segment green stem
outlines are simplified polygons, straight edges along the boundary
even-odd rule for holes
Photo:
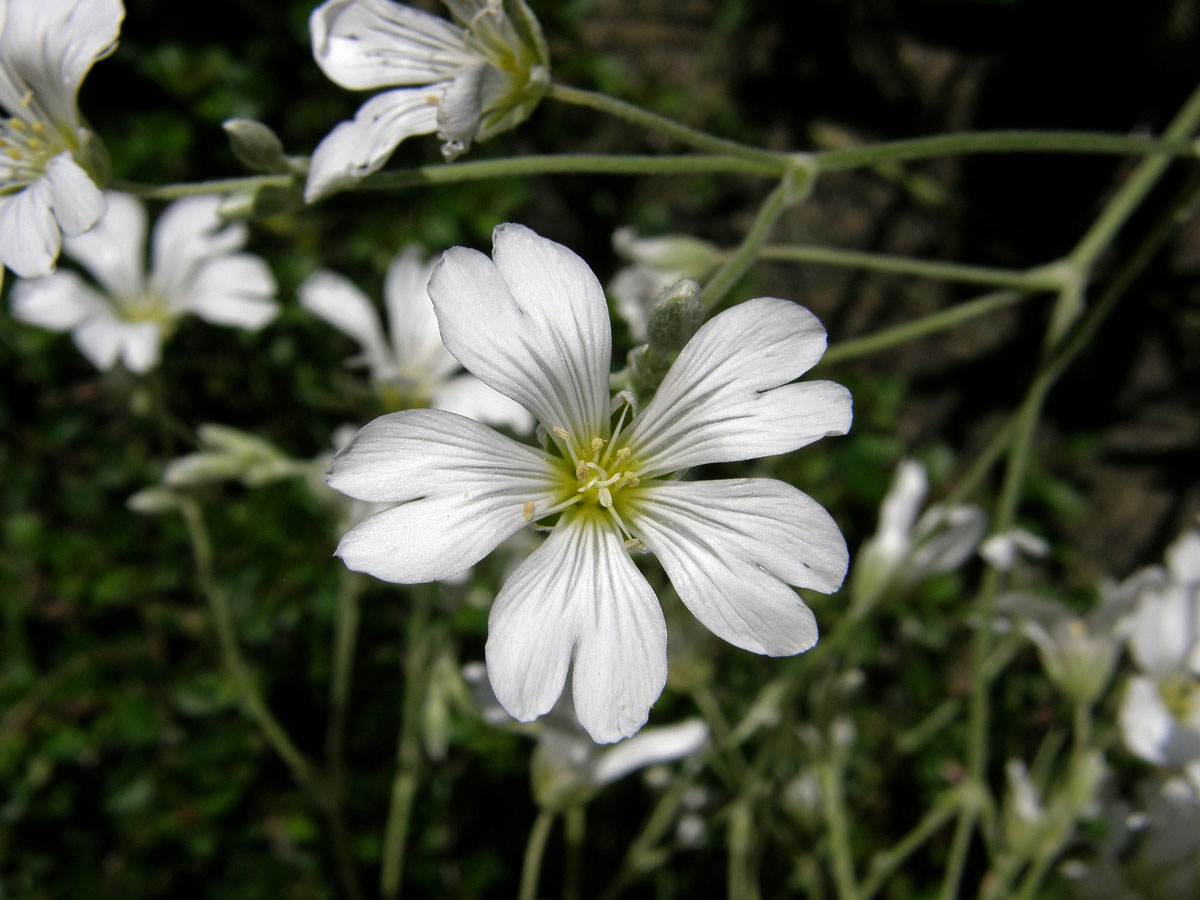
[[[295,176],[287,174],[279,175],[260,175],[210,180],[191,183],[179,183],[156,186],[124,181],[116,181],[111,185],[114,189],[133,194],[144,199],[166,200],[214,194],[228,194],[250,190],[257,190],[268,187],[287,188],[295,182]]]
[[[600,895],[601,900],[615,900],[630,884],[662,862],[667,853],[658,846],[660,841],[675,822],[685,794],[691,785],[693,779],[685,774],[676,780],[660,798],[639,833],[629,845],[619,868],[606,888]]]
[[[592,109],[623,119],[643,128],[657,132],[681,143],[706,152],[729,155],[774,166],[776,174],[782,174],[789,168],[789,160],[787,156],[711,135],[610,96],[556,84],[552,84],[548,92],[550,98],[573,105]]]
[[[330,710],[326,740],[327,762],[329,769],[333,847],[344,888],[351,900],[361,896],[354,868],[349,828],[346,819],[347,778],[344,747],[349,700],[360,615],[358,599],[365,579],[342,568],[338,593],[335,599]]]
[[[846,267],[880,273],[906,275],[924,278],[953,281],[1031,292],[1055,290],[1060,286],[1060,278],[1053,268],[1034,269],[1028,272],[982,266],[932,261],[900,256],[809,245],[770,245],[762,248],[758,256],[759,261],[793,262],[838,267]]]
[[[747,800],[741,798],[730,810],[728,826],[728,839],[729,851],[727,885],[729,900],[758,900],[761,896],[756,875],[753,869],[753,855],[755,846],[753,813]]]
[[[963,873],[978,812],[975,808],[971,807],[962,811],[958,818],[952,839],[947,865],[940,894],[941,900],[957,900]]]
[[[1188,142],[1178,139],[1160,139],[1087,132],[1014,130],[1010,131],[969,132],[895,141],[860,147],[819,151],[812,154],[821,173],[878,165],[882,162],[919,160],[945,156],[988,153],[1064,153],[1118,155],[1155,155],[1163,157],[1193,155],[1195,151]]]
[[[913,829],[889,849],[880,853],[873,859],[870,871],[859,892],[860,900],[868,900],[880,890],[909,856],[922,846],[962,808],[968,795],[960,789],[956,789],[935,803]]]
[[[222,653],[223,663],[246,712],[257,725],[269,744],[289,768],[297,782],[309,791],[322,808],[328,808],[328,798],[322,789],[314,767],[295,745],[267,707],[240,652],[227,598],[213,576],[211,545],[199,507],[192,500],[182,499],[180,506],[191,541],[200,587],[209,603]]]
[[[900,325],[857,338],[835,343],[829,347],[821,361],[821,365],[830,365],[879,352],[933,334],[952,328],[976,318],[1021,303],[1031,295],[1006,290],[991,293]]]
[[[832,870],[839,900],[856,900],[860,897],[854,873],[845,806],[841,759],[827,759],[819,764],[818,769],[821,785],[823,811],[827,826]],[[834,755],[840,751],[834,750]]]
[[[1167,155],[1157,155],[1141,162],[1132,174],[1107,204],[1102,212],[1071,253],[1070,260],[1082,271],[1089,269],[1160,178],[1170,163],[1172,158]],[[1187,140],[1200,125],[1200,88],[1196,88],[1164,132],[1165,143],[1192,146]],[[1195,156],[1195,146],[1191,154]]]
[[[535,900],[545,848],[556,814],[550,809],[543,809],[539,813],[531,829],[528,839],[523,862],[521,880],[517,900]]]
[[[711,277],[703,287],[699,300],[705,312],[710,313],[753,263],[759,251],[768,239],[777,220],[788,207],[803,198],[812,185],[812,179],[807,171],[797,169],[788,173],[765,199],[751,227],[740,245]]]
[[[406,637],[406,653],[404,663],[405,682],[401,713],[402,718],[397,747],[397,769],[393,782],[388,818],[385,824],[380,882],[380,894],[387,900],[400,896],[413,804],[418,785],[421,760],[418,727],[421,706],[426,690],[429,662],[433,657],[433,638],[428,622],[429,590],[418,587],[413,589],[414,597],[411,616],[405,625]]]
[[[586,805],[580,801],[568,807],[564,814],[565,859],[563,900],[580,900],[583,869],[583,855],[586,833]]]

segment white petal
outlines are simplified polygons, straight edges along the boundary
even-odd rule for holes
[[[13,287],[11,298],[13,318],[26,323],[54,331],[69,331],[91,316],[104,313],[108,308],[106,301],[74,272],[61,271],[37,279],[19,280]]]
[[[1174,579],[1185,584],[1200,584],[1200,531],[1190,530],[1182,533],[1171,545],[1165,553],[1167,565]]]
[[[371,517],[344,536],[336,552],[351,569],[397,583],[420,583],[453,576],[486,556],[496,545],[528,523],[524,513],[526,502],[544,508],[551,505],[550,464],[543,453],[511,440],[474,421],[438,410],[407,410],[378,418],[362,429],[351,444],[334,458],[327,483],[334,489],[360,500],[403,504]]]
[[[445,253],[429,285],[445,345],[471,373],[531,411],[548,430],[563,428],[582,444],[608,431],[611,333],[603,290],[586,264],[567,248],[539,236],[524,226],[509,224],[494,229],[494,262],[476,251],[456,246]]]
[[[667,631],[661,607],[647,581],[633,563],[619,533],[605,521],[585,520],[583,525],[590,525],[592,548],[590,570],[576,587],[572,601],[579,606],[579,633],[572,673],[573,702],[580,722],[596,743],[610,743],[635,734],[646,723],[650,709],[665,687],[667,671]]]
[[[18,193],[0,197],[0,262],[21,277],[31,278],[53,273],[61,242],[61,230],[51,211],[52,198],[48,181],[43,177]]]
[[[928,481],[923,466],[913,459],[904,459],[898,466],[891,486],[881,505],[877,540],[886,548],[897,551],[900,558],[906,555],[912,542],[912,530],[928,489]]]
[[[105,211],[106,199],[91,177],[72,157],[67,151],[52,159],[45,172],[49,183],[54,214],[64,235],[72,236],[79,235],[93,227]]]
[[[140,373],[147,371],[159,362],[161,334],[152,323],[126,323],[109,314],[94,316],[75,329],[72,334],[74,341],[82,353],[101,371],[110,370],[120,356],[129,371]]]
[[[441,149],[445,161],[451,162],[470,148],[479,128],[483,109],[483,91],[485,74],[491,67],[486,63],[478,63],[459,72],[448,85],[438,107],[438,139],[444,142]]]
[[[437,260],[425,260],[423,250],[418,245],[408,245],[390,263],[384,283],[384,298],[392,347],[398,367],[417,382],[434,383],[441,380],[459,368],[458,363],[442,344],[436,316],[426,289]],[[438,407],[459,411],[449,407]]]
[[[386,343],[378,315],[372,303],[358,287],[341,275],[328,271],[318,271],[309,276],[300,286],[298,292],[301,305],[353,339],[361,346],[374,376],[378,378],[394,377],[394,363]]]
[[[110,52],[116,41],[124,11],[120,0],[41,0],[35,3],[18,1],[6,4],[6,16],[0,38],[0,103],[15,115],[26,92],[33,90],[37,117],[72,130],[77,126],[76,95],[85,75],[95,61]]]
[[[461,68],[477,61],[477,56],[468,49],[463,31],[444,19],[389,0],[330,0],[314,11],[309,20],[314,58],[326,75],[337,84],[351,90],[434,83],[450,79]]]
[[[1119,722],[1125,744],[1132,753],[1149,762],[1162,765],[1168,761],[1166,750],[1176,729],[1175,721],[1163,703],[1157,685],[1152,679],[1141,676],[1134,676],[1127,683],[1119,714]]]
[[[121,356],[123,365],[132,373],[142,374],[159,365],[161,355],[162,333],[155,324],[148,322],[126,323],[122,324],[121,343]]]
[[[130,195],[116,192],[105,192],[101,198],[103,215],[90,230],[64,240],[65,252],[83,265],[113,297],[134,298],[141,294],[144,286],[146,221],[145,211],[140,201]]]
[[[666,679],[666,628],[661,609],[648,584],[632,563],[619,535],[606,523],[587,516],[561,521],[546,542],[512,574],[497,597],[490,618],[486,653],[489,677],[498,699],[512,717],[525,722],[547,713],[559,697],[573,649],[573,702],[580,722],[597,743],[613,742],[636,732],[646,721],[651,704],[659,697]]]
[[[617,780],[634,771],[655,764],[673,761],[692,754],[707,742],[709,734],[708,725],[702,719],[690,719],[671,726],[648,728],[626,741],[621,742],[605,752],[598,761],[593,772],[593,777],[597,785],[603,785]]]
[[[630,528],[660,560],[682,601],[709,630],[735,646],[773,656],[791,655],[811,648],[818,638],[814,614],[788,584],[830,593],[842,584],[848,564],[848,551],[837,525],[821,505],[790,485],[769,478],[655,484],[641,489],[631,502]]]
[[[741,460],[788,452],[831,434],[844,434],[851,426],[851,397],[843,386],[821,381],[789,385],[819,360],[827,344],[824,328],[809,311],[788,301],[760,297],[722,312],[700,328],[681,352],[630,435],[630,446],[645,475],[669,472],[704,463]]]
[[[1190,592],[1181,585],[1169,583],[1160,587],[1152,587],[1143,591],[1130,622],[1129,649],[1134,660],[1142,671],[1161,677],[1167,677],[1181,672],[1187,664],[1196,636],[1196,604]]]
[[[948,510],[938,504],[928,510],[917,522],[914,533],[915,548],[910,559],[909,578],[916,579],[932,574],[952,571],[960,566],[971,556],[986,532],[987,516],[983,510],[974,506],[955,506]]]
[[[242,223],[226,224],[219,214],[221,199],[213,195],[181,199],[169,205],[156,222],[152,237],[152,267],[151,280],[158,293],[171,304],[176,304],[188,298],[197,270],[210,259],[232,253],[244,245],[247,235],[247,228]]]
[[[508,426],[518,433],[530,433],[534,426],[533,417],[524,407],[485,384],[473,375],[464,374],[444,382],[434,390],[431,400],[431,406],[496,426]]]
[[[210,260],[200,265],[186,297],[176,308],[190,312],[214,324],[228,325],[256,331],[275,318],[279,310],[278,304],[272,299],[276,289],[276,283],[267,265],[261,258],[248,254],[235,254]]]
[[[377,95],[361,107],[352,121],[341,123],[320,142],[312,157],[305,189],[305,200],[311,203],[341,187],[352,184],[381,167],[399,143],[414,135],[433,133],[437,126],[437,106],[445,85],[440,83],[429,87],[397,89]]]

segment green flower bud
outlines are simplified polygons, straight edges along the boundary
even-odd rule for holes
[[[672,353],[679,351],[695,333],[703,322],[703,308],[699,302],[700,285],[691,279],[681,278],[663,291],[652,303],[648,323],[648,335],[650,347],[657,352]]]
[[[229,138],[232,151],[237,159],[251,171],[267,173],[275,173],[288,171],[288,165],[281,140],[266,124],[250,119],[234,118],[224,121],[223,126]]]

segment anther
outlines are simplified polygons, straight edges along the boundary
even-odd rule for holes
[[[25,108],[29,107],[32,103],[34,95],[33,89],[29,89],[23,96],[20,102],[21,106]]]
[[[44,136],[46,132],[45,124],[39,121],[34,123],[31,127],[32,130],[35,135]]]
[[[605,446],[605,441],[598,437],[593,437],[590,443],[591,451],[598,454],[601,449]]]
[[[632,454],[628,447],[623,447],[616,452],[616,461],[619,463],[625,460]]]
[[[636,475],[630,472],[625,472],[622,486],[637,487],[640,483],[640,478]]]
[[[575,471],[576,479],[581,481],[586,477],[588,469],[587,463],[581,460],[577,465]]]
[[[601,487],[598,491],[598,499],[601,506],[606,509],[611,509],[612,505],[612,498],[611,493],[608,487]]]
[[[564,429],[560,427],[555,427],[551,430],[556,436],[564,440],[570,440],[570,434]]]
[[[12,129],[18,132],[24,132],[28,130],[28,125],[21,119],[14,118],[9,120],[9,123]]]
[[[525,521],[528,522],[532,520],[534,509],[534,501],[527,501],[523,507],[522,514]]]

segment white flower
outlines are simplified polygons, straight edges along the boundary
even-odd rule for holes
[[[93,64],[113,51],[125,10],[120,0],[0,0],[0,106],[9,118],[0,119],[0,263],[24,278],[52,273],[63,235],[76,236],[93,226],[104,210],[104,197],[94,181],[103,155],[93,135],[85,128],[77,106],[78,89]]]
[[[688,467],[784,453],[849,428],[852,404],[847,389],[829,382],[792,383],[824,354],[825,331],[810,312],[788,301],[763,297],[727,310],[706,323],[683,349],[649,406],[634,419],[622,404],[615,424],[608,390],[612,335],[603,291],[588,266],[571,251],[518,225],[502,225],[495,230],[493,259],[464,247],[447,250],[429,286],[445,344],[469,371],[529,409],[541,423],[551,444],[545,451],[519,444],[471,420],[437,410],[406,410],[368,424],[332,464],[329,485],[354,497],[402,504],[362,523],[343,538],[337,552],[351,569],[403,584],[442,579],[474,564],[510,535],[531,523],[555,521],[548,537],[509,577],[491,609],[486,656],[492,687],[507,712],[525,722],[549,712],[561,693],[570,668],[578,719],[597,742],[610,742],[637,732],[666,682],[666,626],[657,598],[629,556],[626,541],[644,545],[658,557],[682,600],[706,627],[729,642],[757,653],[788,656],[809,649],[818,639],[815,617],[789,584],[832,593],[844,579],[848,553],[837,525],[818,503],[788,484],[767,478],[682,482],[669,476]]]
[[[1043,667],[1054,684],[1074,701],[1089,704],[1097,700],[1109,682],[1127,632],[1127,618],[1137,594],[1117,587],[1106,585],[1101,588],[1101,602],[1084,616],[1077,616],[1064,606],[1022,594],[1006,594],[996,601],[996,616],[1014,620],[1022,632],[1037,647]]]
[[[979,549],[979,554],[988,564],[1001,571],[1008,572],[1021,558],[1038,559],[1044,558],[1049,553],[1049,545],[1046,540],[1024,529],[1015,528],[1006,532],[993,535],[983,542]]]
[[[702,719],[693,718],[672,725],[648,728],[634,736],[602,750],[587,736],[578,719],[568,693],[564,693],[552,711],[539,722],[537,728],[538,740],[532,762],[534,795],[540,806],[559,809],[588,799],[605,786],[649,766],[678,760],[697,752],[708,743],[709,729]],[[498,727],[511,721],[487,685],[485,667],[479,663],[469,663],[462,668],[462,676],[471,689],[484,721]]]
[[[1142,674],[1129,679],[1119,715],[1124,741],[1132,753],[1154,764],[1183,769],[1200,786],[1200,532],[1185,532],[1167,551],[1167,569],[1155,568],[1139,575],[1141,587],[1135,610],[1128,622],[1130,653]]]
[[[152,235],[152,263],[148,275],[145,270],[146,213],[140,202],[127,194],[106,192],[107,211],[90,231],[64,240],[64,252],[89,271],[102,290],[98,290],[74,272],[62,271],[37,279],[19,281],[12,292],[13,317],[27,323],[55,331],[70,331],[79,350],[100,370],[108,370],[120,359],[128,370],[142,374],[159,364],[162,344],[182,316],[192,313],[212,323],[256,330],[274,318],[279,308],[272,298],[277,286],[265,262],[256,256],[235,252],[243,246],[247,234],[243,224],[225,225],[218,215],[220,198],[213,196],[189,198],[172,203],[158,219]]]
[[[443,345],[427,284],[437,261],[425,261],[420,248],[412,244],[395,257],[389,267],[384,286],[384,299],[389,327],[386,336],[374,305],[355,285],[340,275],[325,270],[313,274],[299,287],[300,304],[358,342],[364,353],[355,361],[365,363],[384,402],[390,409],[432,406],[498,425],[508,425],[521,433],[532,429],[532,416],[522,407],[469,374],[455,374],[462,367]]]
[[[863,543],[856,558],[852,580],[852,596],[858,601],[879,593],[890,583],[913,584],[935,574],[951,571],[963,564],[976,548],[986,528],[986,516],[979,507],[963,505],[946,508],[936,504],[917,518],[928,489],[928,480],[921,463],[905,458],[898,466],[891,486],[881,505],[877,533]]]
[[[451,161],[479,141],[516,126],[528,117],[549,87],[548,50],[538,22],[522,0],[444,0],[457,24],[391,0],[327,0],[309,18],[313,52],[317,63],[331,80],[349,90],[394,88],[376,95],[359,109],[353,121],[341,123],[319,144],[312,158],[304,197],[311,202],[380,168],[398,144],[410,136],[437,132],[444,158]]]

